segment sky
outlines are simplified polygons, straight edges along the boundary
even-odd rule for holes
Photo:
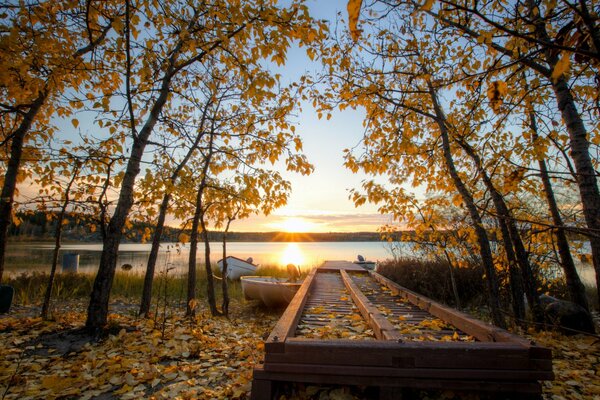
[[[300,232],[350,232],[375,231],[381,226],[391,222],[390,217],[378,214],[376,206],[367,204],[357,209],[349,198],[349,189],[360,187],[365,175],[354,174],[343,166],[344,149],[357,147],[363,135],[363,122],[364,112],[360,110],[333,111],[330,119],[318,119],[317,114],[310,102],[305,102],[295,118],[297,132],[303,140],[303,151],[314,167],[314,171],[309,177],[279,169],[284,178],[291,182],[292,192],[287,205],[277,210],[268,216],[260,215],[233,222],[229,230],[240,232],[262,232],[277,231]],[[282,66],[272,65],[273,74],[280,73],[283,86],[288,84],[308,72],[316,72],[320,70],[320,64],[310,60],[302,48],[292,47],[288,53],[287,62]],[[305,0],[312,16],[317,19],[330,21],[330,31],[334,30],[338,12],[347,21],[346,0]],[[31,182],[27,187],[20,187],[22,199],[33,197],[37,194],[39,187]],[[81,126],[93,126],[90,116],[76,115],[82,121]],[[65,132],[74,132],[69,121],[59,120],[58,125],[65,125]],[[168,219],[167,224],[174,226],[178,225],[178,221]],[[283,5],[290,0],[282,0]]]
[[[381,215],[377,212],[376,206],[369,204],[356,208],[348,197],[350,188],[359,188],[364,175],[354,174],[343,166],[343,150],[357,146],[363,135],[363,123],[364,111],[348,109],[334,112],[330,120],[323,119],[319,120],[311,104],[305,102],[297,118],[296,130],[303,140],[305,154],[316,169],[309,177],[282,171],[283,176],[292,183],[292,193],[286,206],[277,210],[267,217],[257,216],[233,222],[231,231],[286,231],[309,232],[344,232],[375,231],[382,225],[391,222],[389,216]],[[319,69],[319,65],[310,61],[302,49],[290,49],[286,65],[277,72],[282,74],[283,84],[306,71],[311,72]],[[337,11],[341,13],[347,21],[346,0],[308,0],[307,3],[314,18],[328,20],[331,24],[335,23]]]

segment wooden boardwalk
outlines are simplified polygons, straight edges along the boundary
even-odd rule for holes
[[[518,398],[539,398],[541,394],[540,380],[553,379],[551,352],[509,332],[484,323],[408,290],[375,273],[350,262],[330,260],[311,272],[265,342],[265,359],[263,364],[255,369],[252,390],[252,399],[272,399],[276,395],[279,382],[299,382],[321,384],[343,384],[379,387],[380,398],[399,398],[404,388],[452,390],[497,393]]]

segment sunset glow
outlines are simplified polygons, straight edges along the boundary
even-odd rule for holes
[[[305,219],[296,217],[289,217],[281,223],[281,230],[287,232],[293,233],[304,232],[308,232],[315,231],[316,226],[317,225]]]

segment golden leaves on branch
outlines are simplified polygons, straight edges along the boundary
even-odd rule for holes
[[[421,10],[426,11],[430,11],[432,9],[434,2],[434,0],[426,0],[424,4],[421,8]]]
[[[508,87],[505,81],[498,80],[498,81],[491,82],[487,90],[487,96],[490,102],[491,107],[495,112],[499,111],[502,104],[504,98],[508,92]]]
[[[347,9],[349,18],[349,27],[352,39],[355,41],[359,40],[362,30],[358,28],[358,22],[360,15],[360,11],[362,3],[362,0],[349,0],[347,5]]]
[[[570,53],[566,52],[562,52],[562,54],[559,60],[554,67],[551,77],[552,81],[556,81],[562,77],[562,76],[567,75],[570,69],[571,65],[570,57]]]

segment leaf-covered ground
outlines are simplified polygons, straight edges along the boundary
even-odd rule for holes
[[[210,317],[205,309],[200,309],[197,321],[190,322],[177,310],[168,310],[164,325],[162,311],[156,321],[135,318],[135,306],[120,303],[111,308],[117,312],[111,316],[110,334],[100,339],[87,336],[81,329],[85,319],[85,302],[61,303],[54,321],[46,322],[37,317],[38,309],[34,307],[21,307],[12,311],[10,315],[0,316],[0,395],[2,399],[52,399],[63,398],[100,399],[244,399],[249,397],[252,369],[263,357],[263,339],[273,327],[279,315],[246,303],[233,303],[231,320]],[[592,337],[578,336],[567,337],[557,333],[545,332],[531,335],[539,344],[553,348],[555,381],[544,383],[544,397],[552,400],[573,399],[600,399],[600,341]],[[360,388],[334,387],[296,385],[288,387],[285,399],[352,399],[368,397],[369,393]],[[452,398],[454,394],[446,392],[435,395],[427,394],[422,398]]]
[[[236,304],[231,308],[240,310],[229,319],[209,317],[205,310],[201,310],[196,321],[190,322],[178,311],[168,312],[163,334],[162,312],[157,321],[135,318],[135,307],[120,305],[120,314],[111,315],[111,334],[100,340],[88,336],[80,330],[85,320],[85,304],[62,304],[54,322],[45,322],[35,316],[34,309],[22,309],[10,316],[0,317],[0,395],[5,394],[4,399],[48,399],[63,398],[134,399],[143,398],[166,399],[198,399],[245,398],[250,390],[252,368],[263,357],[262,340],[276,322],[278,315],[246,305],[242,308]]]

